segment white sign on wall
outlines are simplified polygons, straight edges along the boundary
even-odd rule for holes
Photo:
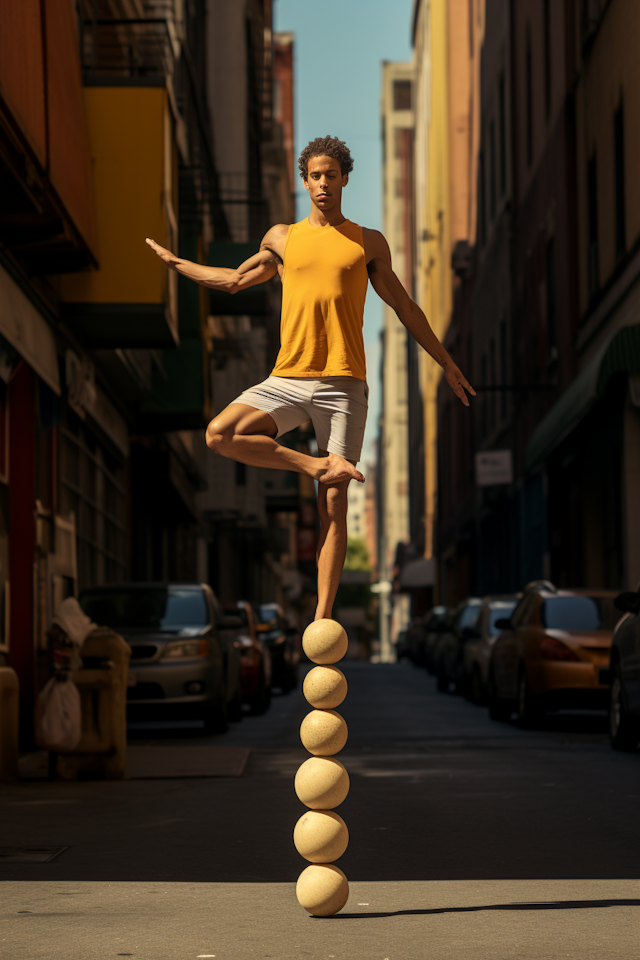
[[[495,450],[476,453],[475,458],[476,484],[482,486],[508,484],[513,482],[513,473],[512,454],[511,450]]]

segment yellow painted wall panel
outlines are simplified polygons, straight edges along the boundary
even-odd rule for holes
[[[171,171],[165,168],[172,163],[172,151],[166,149],[166,132],[171,123],[165,89],[154,87],[87,87],[85,91],[97,209],[99,270],[62,277],[62,299],[69,302],[114,303],[164,303],[168,296],[166,268],[145,243],[145,237],[150,236],[171,247],[175,241],[168,211],[175,208],[175,199],[166,195],[166,183],[172,184]]]

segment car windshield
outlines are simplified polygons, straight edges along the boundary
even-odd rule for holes
[[[80,596],[80,604],[83,610],[94,622],[116,629],[136,628],[163,631],[174,631],[189,627],[205,627],[210,620],[203,590],[197,587],[170,586],[166,587],[131,588],[96,590],[88,590]]]
[[[544,626],[549,629],[590,631],[604,629],[612,629],[616,621],[615,611],[612,604],[608,598],[598,598],[583,596],[550,597],[544,601],[542,612],[542,621]]]
[[[479,611],[479,604],[471,604],[464,607],[458,615],[458,620],[457,629],[461,631],[467,627],[473,627],[478,617]]]
[[[488,629],[489,636],[496,636],[500,631],[495,625],[497,620],[504,618],[509,619],[516,605],[516,601],[512,602],[502,602],[491,606],[489,614]]]
[[[273,607],[267,604],[267,605],[259,605],[259,614],[260,622],[264,624],[267,623],[271,623],[277,620],[278,616],[277,610]]]

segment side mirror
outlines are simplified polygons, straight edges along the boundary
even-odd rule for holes
[[[472,627],[468,626],[462,630],[462,639],[467,641],[477,639],[481,637],[479,631]]]
[[[501,618],[495,621],[494,627],[498,630],[508,630],[512,629],[511,620],[508,618]]]
[[[632,591],[628,591],[620,594],[615,598],[614,603],[615,607],[622,612],[633,613],[637,612],[640,605],[640,594]]]
[[[233,615],[224,615],[219,625],[221,629],[234,629],[239,628],[243,626],[243,621],[240,617]]]

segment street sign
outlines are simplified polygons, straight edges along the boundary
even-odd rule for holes
[[[511,450],[495,450],[476,453],[475,458],[476,484],[480,486],[487,486],[513,483],[513,473],[512,454]]]

